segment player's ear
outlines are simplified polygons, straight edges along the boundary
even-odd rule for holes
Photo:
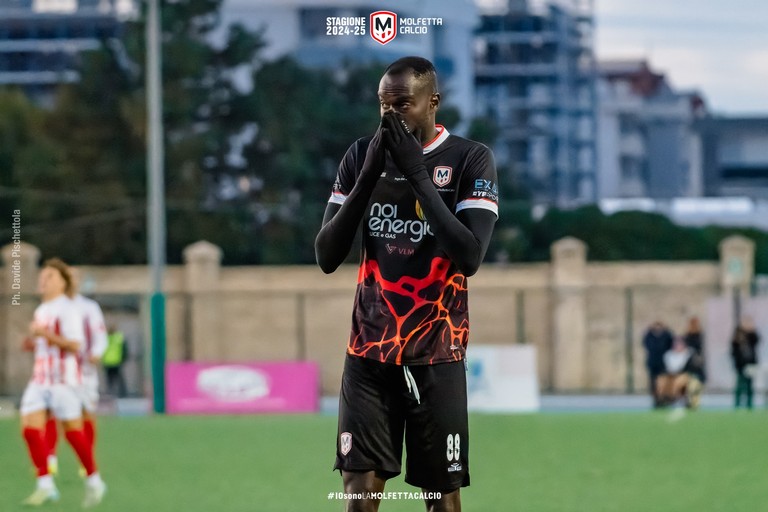
[[[441,98],[440,93],[434,93],[431,95],[430,102],[430,109],[434,111],[438,110]]]

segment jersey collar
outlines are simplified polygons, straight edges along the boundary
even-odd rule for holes
[[[429,142],[423,146],[423,154],[428,154],[440,146],[448,137],[450,135],[447,129],[443,125],[436,124],[435,126],[438,131],[438,135],[433,139]]]

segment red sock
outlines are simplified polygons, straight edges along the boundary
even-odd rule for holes
[[[56,450],[58,437],[57,426],[55,418],[51,418],[46,422],[45,429],[45,439],[48,449],[48,455],[56,456]]]
[[[48,475],[48,467],[47,463],[48,449],[44,435],[43,430],[26,427],[23,430],[23,435],[28,447],[29,453],[33,463],[37,470],[37,474],[39,477]]]
[[[83,431],[86,439],[92,448],[92,450],[95,450],[96,430],[96,426],[94,421],[90,419],[84,419],[84,424]]]
[[[73,448],[88,476],[89,476],[96,472],[96,466],[91,445],[87,440],[83,430],[68,430],[65,434],[68,441]]]

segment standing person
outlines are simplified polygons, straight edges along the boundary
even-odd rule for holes
[[[127,347],[123,332],[117,330],[114,325],[110,325],[107,340],[107,347],[102,360],[105,369],[107,381],[107,389],[110,394],[121,398],[126,396],[126,387],[125,380],[122,374],[122,366],[127,356]]]
[[[697,409],[699,405],[701,393],[703,386],[706,381],[706,377],[704,349],[704,337],[700,322],[698,317],[694,316],[689,319],[687,328],[683,338],[686,344],[693,352],[688,365],[688,371],[690,378],[687,387],[686,392],[688,400],[688,406],[693,409]]]
[[[61,421],[67,439],[87,473],[85,498],[83,503],[85,507],[94,506],[102,500],[106,488],[98,473],[91,446],[87,441],[83,430],[82,407],[76,390],[81,383],[78,355],[84,340],[83,318],[80,310],[69,297],[72,292],[72,278],[68,267],[60,259],[52,259],[45,262],[39,276],[39,289],[42,295],[42,303],[35,311],[33,321],[30,325],[30,337],[26,338],[23,345],[26,350],[34,350],[35,360],[32,377],[22,397],[20,410],[23,435],[38,476],[36,490],[23,502],[28,505],[38,505],[59,499],[59,493],[48,470],[47,456],[49,452],[44,433],[48,410]]]
[[[82,312],[85,340],[78,355],[81,372],[81,384],[78,388],[78,395],[82,403],[84,431],[87,440],[95,454],[96,420],[95,416],[99,399],[99,371],[98,367],[102,356],[107,346],[106,330],[103,313],[99,305],[93,300],[86,297],[79,293],[79,286],[80,282],[78,269],[70,268],[70,272],[75,293],[73,300]],[[45,428],[45,435],[50,451],[48,462],[49,472],[55,475],[58,471],[58,462],[56,454],[56,446],[58,437],[56,418],[51,414]],[[81,467],[81,474],[85,475],[85,469]]]
[[[643,345],[646,351],[646,366],[648,371],[649,387],[650,392],[653,399],[654,408],[658,408],[664,406],[663,401],[657,385],[659,377],[665,373],[664,354],[672,348],[673,340],[672,332],[659,320],[653,322],[645,334],[643,340]]]
[[[99,400],[99,367],[101,359],[107,347],[107,335],[103,313],[97,302],[78,293],[74,298],[75,303],[80,307],[84,315],[85,343],[80,354],[82,369],[82,384],[79,389],[83,409],[84,431],[87,439],[95,453],[96,431],[96,416]]]
[[[84,431],[87,440],[95,454],[96,424],[95,416],[99,399],[99,364],[107,345],[106,330],[103,313],[97,302],[78,293],[80,281],[78,269],[70,268],[75,295],[72,299],[80,309],[83,316],[83,321],[85,340],[78,355],[80,364],[82,385],[78,387],[78,394],[82,403]],[[56,454],[57,434],[56,418],[51,415],[46,425],[46,438],[50,451],[48,462],[49,472],[55,475],[58,471],[58,463]],[[81,474],[86,471],[81,467]]]
[[[752,318],[744,316],[735,330],[731,343],[731,353],[737,376],[735,391],[735,407],[740,408],[742,395],[745,397],[745,402],[746,408],[753,409],[753,379],[755,375],[757,367],[757,345],[759,342],[759,336],[756,331]]]
[[[345,493],[382,492],[387,479],[400,474],[403,436],[407,453],[405,481],[424,490],[427,511],[460,511],[460,488],[469,485],[467,396],[464,358],[468,339],[467,277],[475,274],[484,257],[498,213],[496,171],[491,151],[481,144],[451,134],[434,120],[440,103],[435,70],[427,59],[407,56],[392,63],[384,72],[378,91],[382,121],[374,135],[356,140],[343,158],[315,245],[318,264],[325,273],[332,273],[346,257],[362,221],[362,252],[350,335],[341,386],[335,469],[341,470]],[[377,511],[380,500],[364,498],[347,500],[346,511]]]

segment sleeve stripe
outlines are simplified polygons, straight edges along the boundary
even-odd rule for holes
[[[487,199],[478,198],[476,199],[466,199],[460,202],[456,206],[456,211],[457,213],[463,209],[474,208],[486,209],[494,213],[498,218],[498,205],[494,202]]]
[[[328,202],[340,205],[343,205],[347,197],[346,195],[337,192],[333,192]]]

